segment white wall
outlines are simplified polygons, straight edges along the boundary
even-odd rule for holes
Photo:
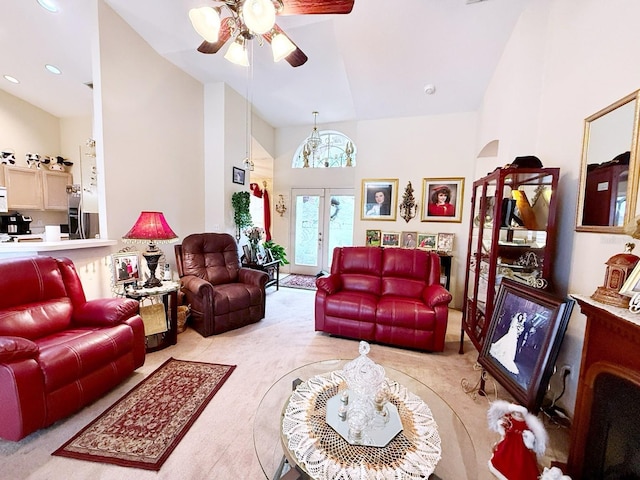
[[[633,0],[567,0],[561,1],[541,0],[533,3],[520,19],[486,95],[480,118],[480,147],[492,139],[500,139],[500,160],[506,163],[515,155],[536,154],[545,166],[560,166],[561,178],[558,193],[561,197],[558,224],[558,247],[555,265],[555,281],[560,293],[592,294],[598,286],[603,284],[606,260],[612,255],[622,252],[630,237],[623,235],[607,235],[574,232],[584,119],[640,87],[640,63],[634,60],[640,41],[637,32],[637,20],[640,16],[640,2]],[[573,366],[567,390],[560,404],[573,411],[586,317],[575,307],[557,364]]]
[[[463,113],[450,115],[380,120],[319,125],[319,130],[338,130],[351,138],[358,147],[356,168],[348,169],[291,169],[291,161],[297,148],[309,135],[311,128],[294,127],[278,129],[276,135],[277,158],[275,163],[274,188],[275,196],[282,193],[289,201],[291,188],[354,188],[357,208],[354,230],[354,245],[364,245],[366,229],[378,229],[384,231],[415,231],[427,233],[452,233],[456,235],[454,245],[451,290],[454,296],[452,306],[461,308],[469,213],[469,202],[473,177],[473,161],[475,157],[476,113]],[[362,180],[372,178],[398,178],[398,206],[409,180],[411,182],[419,209],[418,215],[408,223],[397,214],[396,221],[362,220],[360,214]],[[423,178],[442,178],[461,177],[465,179],[462,222],[421,222]],[[289,248],[290,200],[287,205],[288,210],[284,217],[277,216],[274,220],[274,240]]]

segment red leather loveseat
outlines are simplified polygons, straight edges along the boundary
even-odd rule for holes
[[[44,256],[0,260],[0,371],[0,438],[16,441],[77,411],[98,398],[118,384],[145,362],[145,343],[144,326],[138,312],[138,301],[121,298],[108,298],[87,301],[79,278],[72,262],[68,259],[56,259]]]
[[[315,330],[346,337],[427,351],[443,351],[448,317],[448,305],[453,297],[440,283],[440,265],[438,254],[421,250],[374,247],[337,247],[334,251],[330,275],[316,280],[317,290],[315,304]]]

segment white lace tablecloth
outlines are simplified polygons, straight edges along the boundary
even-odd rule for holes
[[[387,379],[391,394],[390,401],[397,407],[404,429],[385,448],[350,444],[345,440],[326,423],[326,401],[348,387],[341,371],[318,375],[299,385],[285,404],[282,425],[283,443],[293,460],[314,479],[323,480],[409,480],[424,479],[431,475],[441,457],[441,442],[436,423],[429,408],[422,399],[394,381]]]

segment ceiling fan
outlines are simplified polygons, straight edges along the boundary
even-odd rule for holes
[[[272,46],[274,61],[284,59],[294,68],[302,65],[309,59],[289,38],[276,23],[276,15],[346,14],[351,13],[355,0],[218,0],[215,7],[206,6],[190,9],[189,15],[193,28],[205,39],[197,50],[203,54],[216,54],[230,38],[234,39],[224,57],[234,63],[245,66],[249,65],[247,50],[247,42],[257,37],[261,46],[264,39]]]

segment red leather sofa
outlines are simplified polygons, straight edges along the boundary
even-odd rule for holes
[[[138,313],[138,301],[121,298],[107,298],[87,301],[79,278],[71,260],[38,256],[0,260],[0,371],[0,438],[16,441],[73,413],[102,396],[145,363],[145,339],[143,322]]]
[[[377,247],[335,247],[330,275],[316,279],[317,290],[315,301],[315,330],[340,336],[426,351],[443,351],[448,317],[448,305],[453,297],[440,283],[440,263],[438,254],[421,250]]]

